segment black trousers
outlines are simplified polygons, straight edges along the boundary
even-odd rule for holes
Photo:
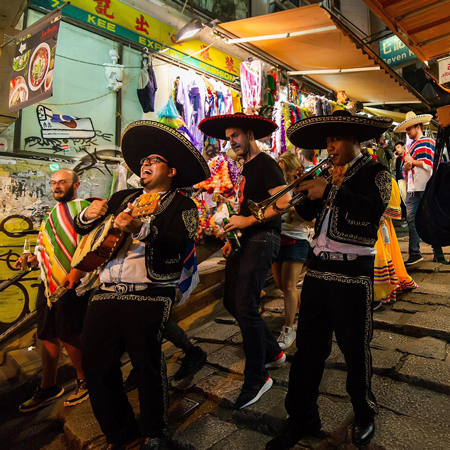
[[[169,317],[176,292],[174,288],[154,288],[130,294],[118,294],[99,290],[93,297],[86,314],[82,338],[82,356],[92,407],[96,418],[109,444],[122,444],[131,438],[142,434],[123,388],[123,382],[120,359],[126,349],[137,375],[141,428],[143,437],[160,437],[164,435],[167,424],[166,412],[168,404],[166,369],[161,344],[164,327]]]
[[[319,421],[317,400],[319,393],[319,386],[323,375],[325,362],[331,351],[332,335],[334,330],[338,345],[344,355],[348,371],[346,388],[350,396],[355,414],[360,417],[367,418],[372,417],[378,411],[374,395],[371,390],[372,363],[369,344],[372,337],[373,285],[374,257],[370,256],[358,257],[352,261],[325,261],[314,255],[303,283],[296,341],[297,351],[291,366],[288,391],[285,405],[291,421],[308,425]]]
[[[278,231],[274,230],[248,230],[241,239],[242,249],[237,253],[233,253],[227,258],[224,300],[224,307],[236,318],[243,337],[243,346],[246,359],[244,373],[245,378],[244,387],[262,386],[268,378],[268,374],[265,363],[279,355],[282,351],[275,337],[268,328],[259,311],[261,289],[262,291],[271,264],[278,254],[280,240]]]

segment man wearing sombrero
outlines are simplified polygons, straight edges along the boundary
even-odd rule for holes
[[[423,260],[420,250],[420,238],[416,230],[415,219],[416,214],[421,198],[422,198],[428,181],[432,176],[435,145],[434,139],[423,136],[423,125],[429,122],[433,116],[429,114],[417,115],[411,111],[406,114],[406,119],[393,130],[396,132],[406,132],[408,136],[412,141],[404,154],[402,164],[403,173],[407,186],[407,196],[405,201],[409,234],[409,257],[405,264],[407,266],[413,265]],[[441,247],[433,247],[434,255],[435,262],[447,263]]]
[[[325,362],[331,351],[333,330],[347,365],[347,391],[350,395],[355,415],[352,437],[355,446],[364,446],[370,442],[375,431],[374,417],[378,409],[371,387],[372,365],[369,345],[372,335],[372,312],[375,244],[380,219],[389,201],[391,190],[391,175],[385,167],[368,156],[361,155],[359,143],[376,137],[389,128],[392,119],[352,116],[348,111],[336,111],[333,115],[313,117],[297,122],[288,129],[287,136],[294,145],[303,148],[326,149],[334,164],[332,182],[320,177],[300,183],[299,191],[307,191],[308,201],[295,207],[302,219],[309,220],[316,218],[312,257],[303,283],[296,340],[297,350],[291,365],[288,391],[285,404],[289,416],[284,433],[267,443],[267,449],[280,450],[292,448],[304,435],[317,434],[321,428],[317,400]]]
[[[231,252],[231,246],[228,242],[222,250],[227,259],[224,301],[225,308],[236,318],[242,334],[245,357],[244,384],[235,404],[235,409],[242,409],[254,403],[266,392],[270,389],[273,383],[267,372],[267,368],[274,368],[284,363],[286,358],[277,341],[266,325],[259,312],[260,296],[269,269],[279,250],[280,241],[281,219],[271,208],[266,210],[264,222],[260,222],[252,216],[247,203],[249,199],[259,203],[285,186],[285,181],[281,170],[275,160],[258,149],[256,140],[269,135],[277,129],[277,125],[264,117],[238,113],[231,115],[222,115],[204,119],[199,125],[200,130],[208,136],[223,140],[229,140],[232,148],[238,158],[244,161],[239,183],[239,214],[231,216],[229,224],[225,226],[225,232],[240,229],[242,233],[241,241],[242,249],[236,252]],[[281,207],[286,199],[286,195],[278,202]]]
[[[120,449],[139,444],[141,438],[140,450],[156,450],[162,448],[167,422],[166,410],[168,398],[164,359],[161,349],[162,334],[173,305],[187,247],[196,233],[198,225],[198,212],[194,202],[175,189],[191,186],[209,177],[210,173],[204,158],[185,137],[168,126],[152,121],[140,121],[130,124],[123,133],[121,146],[125,163],[140,179],[141,189],[122,190],[112,195],[108,201],[95,201],[76,218],[76,228],[80,234],[86,234],[102,221],[105,215],[115,214],[114,226],[130,234],[120,250],[100,271],[100,287],[93,297],[86,316],[82,341],[83,360],[93,411],[106,437],[108,449]],[[140,428],[124,391],[119,358],[127,350],[137,377],[140,408]],[[160,194],[159,209],[144,218],[132,218],[131,211],[145,194]]]

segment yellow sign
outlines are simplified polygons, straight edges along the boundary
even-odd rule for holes
[[[203,42],[198,40],[176,43],[175,38],[178,30],[136,9],[117,0],[71,0],[71,4],[63,9],[63,13],[115,34],[130,38],[129,33],[124,33],[122,29],[131,31],[137,38],[131,37],[132,40],[154,51],[158,51],[165,47],[169,47],[168,55],[177,60],[185,60],[189,65],[189,57],[186,61],[186,55],[195,54],[194,58],[201,63],[193,64],[202,70],[231,81],[240,74],[240,65],[241,61],[213,47],[209,47]],[[64,2],[60,0],[33,0],[33,3],[52,9],[61,6]],[[78,17],[74,12],[75,8],[88,12],[87,17]]]

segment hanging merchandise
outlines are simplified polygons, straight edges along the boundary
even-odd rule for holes
[[[189,70],[179,81],[177,96],[177,102],[183,105],[183,117],[187,128],[194,138],[197,144],[194,144],[199,151],[202,152],[203,142],[203,136],[201,132],[198,128],[198,124],[205,118],[205,108],[207,93],[205,85],[201,77],[192,70]]]
[[[280,77],[277,71],[275,70],[267,72],[267,92],[268,96],[267,100],[267,104],[273,106],[279,99],[280,81],[279,79]]]
[[[326,97],[317,95],[311,94],[301,103],[301,107],[306,108],[311,111],[312,115],[315,116],[331,115],[332,113],[331,106],[329,101]]]
[[[211,192],[217,191],[226,198],[227,198],[233,195],[233,184],[230,177],[229,165],[235,164],[223,155],[221,154],[207,161],[211,172],[211,177],[196,185],[196,188],[202,188],[206,191]]]
[[[234,113],[241,112],[242,112],[242,110],[241,97],[239,92],[231,88],[230,88],[232,96],[233,111]]]
[[[242,94],[242,99],[243,109],[246,114],[257,114],[261,105],[261,94],[262,74],[261,61],[257,60],[248,60],[241,63],[240,68],[240,75]]]
[[[157,83],[156,76],[153,68],[152,59],[149,63],[149,55],[146,53],[142,53],[142,66],[147,68],[143,70],[140,75],[138,81],[138,85],[137,94],[144,113],[154,112],[154,107],[156,92],[158,88]]]
[[[158,122],[165,124],[169,126],[186,135],[193,145],[197,147],[199,144],[186,126],[186,125],[183,119],[179,114],[177,109],[173,101],[172,97],[169,97],[167,104],[157,112]]]

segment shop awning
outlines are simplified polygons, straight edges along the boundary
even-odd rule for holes
[[[450,0],[363,0],[367,5],[422,61],[427,61],[450,52]]]
[[[374,103],[392,102],[405,103],[420,101],[426,103],[425,99],[421,96],[389,67],[369,48],[337,19],[319,5],[311,5],[262,16],[259,16],[219,25],[229,35],[241,38],[259,50],[269,55],[295,71],[300,71],[309,78],[334,91],[345,90],[351,100]]]

